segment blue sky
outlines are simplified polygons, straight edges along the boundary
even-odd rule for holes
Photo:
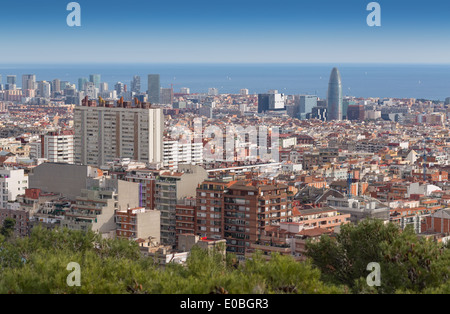
[[[411,1],[403,0],[391,0],[377,1],[381,6],[381,27],[370,27],[366,24],[368,0],[234,0],[220,1],[216,0],[166,1],[144,0],[79,0],[82,26],[71,28],[66,23],[68,0],[24,0],[20,1],[0,1],[0,27],[2,31],[0,55],[0,63],[83,63],[87,62],[154,63],[201,63],[206,62],[235,63],[243,62],[268,63],[333,63],[450,63],[450,2],[446,0]]]

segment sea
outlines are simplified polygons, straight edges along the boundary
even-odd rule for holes
[[[250,94],[264,93],[270,90],[275,90],[288,95],[305,94],[316,95],[322,98],[326,98],[329,78],[333,67],[337,67],[341,75],[344,96],[392,98],[410,98],[434,100],[444,100],[450,96],[450,64],[323,64],[270,64],[266,63],[262,64],[171,64],[167,63],[149,64],[84,64],[0,64],[0,74],[2,78],[2,83],[6,84],[6,75],[17,75],[17,86],[21,88],[21,75],[26,74],[35,74],[37,81],[58,79],[78,85],[78,78],[89,78],[89,74],[101,74],[101,82],[107,82],[111,91],[117,82],[121,82],[129,86],[134,75],[139,75],[141,79],[141,91],[145,92],[147,88],[147,74],[160,74],[161,87],[168,88],[172,85],[176,94],[183,87],[189,87],[191,93],[207,93],[209,88],[217,88],[220,94],[228,93],[237,94],[242,89],[247,88]]]

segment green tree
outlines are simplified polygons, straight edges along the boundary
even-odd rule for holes
[[[7,239],[11,237],[11,236],[14,232],[14,230],[16,222],[13,218],[8,217],[3,221],[3,225],[1,229],[0,227],[0,234],[6,238]]]
[[[299,263],[289,256],[274,255],[268,263],[258,255],[252,260],[239,264],[232,254],[223,255],[223,247],[207,251],[195,246],[192,250],[185,265],[169,264],[163,267],[156,265],[152,259],[141,256],[137,245],[133,242],[125,240],[107,240],[92,232],[71,231],[66,229],[48,230],[36,227],[29,238],[19,238],[0,243],[0,293],[42,293],[46,294],[63,293],[80,293],[84,294],[109,293],[122,294],[120,293],[190,294],[228,293],[232,294],[267,293],[335,293],[346,292],[342,288],[324,284],[320,278],[320,272],[309,263]],[[68,286],[66,280],[71,271],[65,269],[70,262],[79,263],[81,272],[81,286]]]
[[[450,272],[450,259],[449,250],[440,244],[418,237],[410,227],[402,230],[392,223],[386,224],[379,220],[365,220],[356,225],[348,224],[342,227],[340,233],[334,238],[323,236],[320,242],[307,242],[307,254],[312,260],[313,264],[320,270],[325,281],[335,284],[343,284],[351,288],[354,293],[385,293],[406,292],[419,293],[433,287],[438,287],[447,283]],[[365,281],[369,273],[366,266],[372,262],[379,263],[381,272],[381,287],[369,287]]]

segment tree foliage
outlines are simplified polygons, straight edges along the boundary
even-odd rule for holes
[[[1,235],[7,239],[11,237],[13,235],[16,222],[13,218],[7,217],[3,222],[3,224],[1,228],[0,229],[0,235]]]
[[[265,293],[338,293],[346,291],[341,288],[324,284],[320,279],[320,272],[308,263],[298,263],[288,256],[274,255],[270,262],[266,262],[259,256],[244,264],[239,264],[233,255],[224,255],[220,253],[220,248],[216,251],[207,251],[194,246],[185,265],[169,264],[164,267],[155,264],[153,260],[140,255],[139,248],[135,243],[125,240],[106,240],[92,232],[71,231],[64,229],[50,230],[35,228],[30,237],[0,242],[0,293],[42,293],[46,294],[81,293],[112,293],[116,294],[129,293],[173,294],[178,293],[191,294],[228,293],[232,294]],[[70,262],[79,263],[81,271],[81,286],[68,286],[66,280],[71,271],[65,269]]]
[[[314,265],[321,271],[323,280],[335,284],[343,284],[351,288],[353,292],[360,293],[426,293],[436,288],[435,292],[448,290],[448,281],[450,274],[450,252],[448,248],[438,243],[417,236],[412,229],[408,228],[402,230],[392,223],[386,224],[378,220],[366,220],[357,225],[348,224],[342,227],[340,233],[334,238],[323,236],[320,242],[309,242],[307,246],[308,255],[312,260]],[[379,263],[381,272],[381,287],[369,287],[365,281],[369,273],[366,266],[372,262]]]

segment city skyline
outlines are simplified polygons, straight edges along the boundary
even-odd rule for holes
[[[125,5],[118,1],[78,1],[81,7],[81,27],[69,27],[66,23],[67,12],[65,2],[50,1],[38,2],[26,0],[19,3],[9,2],[3,4],[0,16],[0,27],[9,28],[4,39],[15,49],[5,49],[0,52],[2,62],[74,63],[87,62],[137,62],[230,63],[323,62],[404,63],[450,63],[450,59],[446,51],[450,46],[445,39],[450,36],[446,30],[450,25],[446,15],[449,4],[443,1],[433,0],[423,4],[419,1],[378,1],[381,7],[381,27],[369,27],[366,20],[370,12],[366,9],[369,1],[349,0],[339,4],[329,0],[315,1],[280,1],[275,5],[269,1],[228,1],[226,5],[201,1],[161,3],[135,2]],[[31,27],[35,36],[22,38],[29,33]],[[86,46],[100,46],[97,50],[85,49]],[[119,49],[100,49],[113,45]]]

